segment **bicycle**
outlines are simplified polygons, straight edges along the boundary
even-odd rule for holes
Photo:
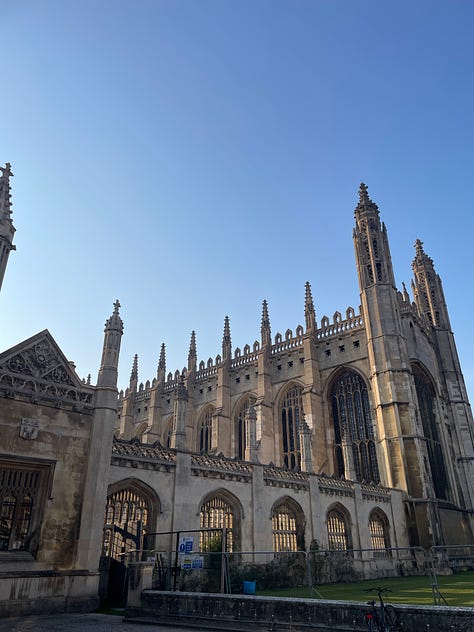
[[[400,632],[402,629],[398,613],[394,607],[385,603],[382,597],[383,592],[391,592],[391,588],[383,588],[378,586],[366,590],[366,592],[377,592],[379,600],[379,605],[373,600],[367,602],[372,608],[370,612],[366,613],[365,618],[369,632]]]

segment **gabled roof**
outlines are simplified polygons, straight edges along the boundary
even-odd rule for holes
[[[84,385],[52,336],[49,331],[46,329],[0,354],[0,370],[53,382],[79,387]]]
[[[44,330],[0,354],[0,394],[4,394],[8,397],[17,396],[23,397],[28,395],[34,401],[41,401],[58,406],[65,405],[79,410],[92,409],[93,388],[82,382],[54,339],[48,330]]]

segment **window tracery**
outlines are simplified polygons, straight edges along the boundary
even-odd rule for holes
[[[255,399],[250,393],[243,399],[238,408],[235,415],[235,442],[236,448],[235,453],[236,457],[243,460],[245,457],[246,443],[245,420],[245,415],[251,403],[254,403]]]
[[[419,368],[414,365],[413,370],[414,379],[423,431],[425,439],[434,491],[437,498],[448,499],[448,482],[444,457],[435,411],[435,405],[436,401],[434,389],[430,382]]]
[[[327,520],[328,546],[330,550],[338,550],[345,551],[351,548],[350,538],[350,534],[345,516],[339,509],[333,509],[327,514]]]
[[[205,501],[201,506],[200,513],[200,525],[201,529],[226,529],[226,548],[227,552],[232,552],[235,550],[236,538],[236,513],[234,507],[224,498],[219,494]],[[200,551],[210,550],[213,544],[220,535],[218,531],[200,531]]]
[[[386,516],[378,510],[374,510],[370,515],[369,520],[369,529],[371,541],[371,547],[374,551],[375,555],[380,556],[385,556],[390,552],[386,550],[390,548],[390,541],[388,529],[388,522]]]
[[[209,407],[202,416],[199,427],[199,443],[198,447],[199,451],[209,451],[212,446],[212,419],[214,412],[214,408]]]
[[[337,376],[330,390],[330,397],[333,423],[335,434],[335,468],[337,476],[345,476],[345,468],[343,444],[344,440],[348,442],[352,451],[356,480],[378,483],[380,479],[377,462],[374,433],[367,388],[361,377],[353,371],[346,370]]]
[[[294,384],[287,390],[282,399],[279,406],[279,414],[281,426],[283,465],[292,470],[299,468],[301,461],[299,432],[300,422],[303,417],[302,392],[303,390],[301,386]]]
[[[111,493],[107,498],[103,543],[103,555],[114,559],[123,562],[123,554],[130,551],[143,548],[144,539],[149,529],[150,506],[148,499],[133,489],[127,488]]]
[[[304,537],[301,518],[296,510],[287,502],[282,502],[273,508],[272,513],[272,529],[273,549],[276,552],[289,551],[297,551],[304,548]]]
[[[38,543],[38,536],[47,488],[53,466],[47,464],[18,464],[11,462],[0,464],[0,551],[28,551],[34,554]]]

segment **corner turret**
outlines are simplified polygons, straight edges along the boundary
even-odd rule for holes
[[[359,280],[360,291],[375,284],[387,284],[395,288],[395,283],[389,246],[386,228],[384,223],[380,221],[378,206],[370,199],[366,185],[361,182],[359,190],[359,202],[355,209],[356,226],[353,233]]]
[[[104,335],[104,343],[101,363],[98,376],[97,387],[109,387],[116,388],[118,373],[118,365],[121,341],[123,330],[123,322],[119,314],[120,303],[117,299],[114,305],[114,310],[112,314],[105,324]]]
[[[423,243],[418,238],[415,243],[415,257],[412,264],[412,268],[414,273],[414,281],[412,285],[415,303],[421,316],[425,316],[433,327],[439,327],[450,330],[450,322],[440,276],[435,272],[433,261],[425,252],[423,248]]]

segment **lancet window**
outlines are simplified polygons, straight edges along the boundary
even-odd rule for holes
[[[212,446],[212,419],[214,412],[214,408],[210,407],[205,412],[202,417],[199,425],[198,442],[198,447],[199,451],[209,451]]]
[[[337,509],[334,509],[327,514],[327,522],[328,544],[330,550],[347,550],[351,548],[350,535],[346,517],[343,512]]]
[[[434,388],[423,372],[416,366],[413,369],[414,378],[420,414],[426,445],[431,472],[434,491],[437,498],[448,499],[448,483],[442,446],[438,426],[436,421],[435,406],[436,401]]]
[[[283,460],[283,465],[292,470],[300,467],[301,458],[300,449],[300,439],[299,435],[300,421],[303,417],[302,393],[302,389],[299,385],[293,384],[285,393],[281,401],[279,408],[281,427],[281,437]]]
[[[347,476],[352,475],[357,480],[378,483],[380,479],[376,455],[375,440],[367,388],[361,377],[355,372],[347,370],[337,376],[330,390],[330,399],[335,438],[335,473],[339,476]],[[346,450],[350,450],[350,459],[353,463],[354,472],[349,472],[349,463],[344,462],[349,458]]]
[[[150,529],[150,505],[148,500],[135,489],[126,488],[109,495],[107,499],[105,518],[103,545],[103,555],[119,561],[124,562],[124,555],[132,550],[143,549],[144,540],[147,533]]]
[[[221,547],[223,530],[225,527],[226,547],[227,552],[234,552],[236,543],[238,524],[235,507],[225,498],[221,495],[217,495],[208,499],[201,505],[200,514],[200,527],[204,530],[200,532],[200,551],[212,551]]]

